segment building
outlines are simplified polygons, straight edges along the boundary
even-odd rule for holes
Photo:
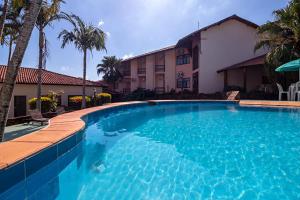
[[[21,67],[18,74],[9,111],[9,118],[24,116],[28,114],[29,105],[28,104],[28,100],[37,96],[37,76],[38,70],[33,68],[25,68]],[[77,96],[82,94],[82,79],[49,71],[44,69],[42,72],[42,96],[46,96],[50,91],[58,92],[62,92],[59,97],[59,104],[63,106],[68,106],[69,102],[69,98],[73,96]],[[102,91],[102,85],[99,83],[86,80],[86,95],[91,96],[96,92],[98,93]],[[7,67],[0,64],[0,87],[2,87]]]
[[[123,74],[123,78],[117,85],[117,91],[127,93],[138,88],[142,88],[154,90],[159,93],[168,92],[172,90],[180,91],[182,89],[193,91],[197,93],[211,93],[220,92],[231,86],[239,87],[246,91],[254,90],[262,84],[264,75],[263,68],[265,51],[261,50],[254,52],[254,48],[257,41],[257,29],[258,25],[236,15],[234,15],[220,21],[200,29],[186,36],[178,41],[176,45],[157,50],[130,58],[123,61],[119,71]]]

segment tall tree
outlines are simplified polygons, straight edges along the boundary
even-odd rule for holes
[[[7,65],[8,65],[12,53],[13,47],[16,41],[23,23],[23,18],[24,16],[14,8],[11,5],[9,9],[4,27],[3,36],[1,41],[1,45],[5,44],[6,45],[8,46],[9,50],[8,54]]]
[[[113,86],[114,91],[116,88],[116,82],[120,80],[122,78],[122,74],[120,73],[119,68],[121,65],[122,59],[119,59],[114,56],[104,56],[103,60],[102,58],[102,63],[98,64],[97,67],[97,71],[98,75],[101,74],[103,74],[103,81],[104,79],[107,83],[111,83]]]
[[[72,24],[73,28],[71,31],[69,31],[65,29],[59,34],[58,38],[63,40],[62,41],[62,48],[63,48],[69,43],[74,43],[75,47],[80,51],[83,52],[83,76],[82,99],[82,108],[86,108],[86,102],[85,98],[86,94],[85,92],[86,78],[86,71],[87,53],[88,49],[92,54],[92,50],[95,49],[98,51],[102,50],[106,50],[105,43],[106,35],[103,30],[99,29],[99,28],[92,25],[89,25],[83,22],[83,20],[79,17],[73,14],[71,15],[64,13],[63,14],[63,18]]]
[[[42,71],[46,66],[46,58],[48,54],[47,43],[48,43],[46,37],[45,33],[45,29],[47,26],[51,26],[53,22],[60,19],[60,4],[65,2],[62,0],[51,0],[51,3],[46,2],[48,1],[43,1],[41,9],[36,22],[36,26],[39,32],[39,55],[38,72],[38,76],[37,97],[37,108],[40,112],[41,110],[41,97],[42,77]]]
[[[2,14],[0,18],[0,40],[2,40],[4,28],[5,21],[7,16],[8,8],[9,1],[8,0],[4,0],[2,8]]]
[[[291,0],[285,8],[277,10],[273,12],[275,19],[273,22],[269,21],[265,24],[259,27],[258,30],[259,40],[256,45],[255,50],[257,50],[263,47],[268,49],[269,51],[266,58],[267,62],[273,69],[287,62],[300,57],[300,0]]]
[[[10,104],[15,84],[16,79],[20,65],[22,61],[31,36],[32,31],[33,29],[42,4],[42,0],[29,0],[29,8],[25,12],[24,23],[22,27],[18,38],[16,44],[12,57],[7,68],[7,69],[2,87],[0,91],[0,141],[3,141],[3,137],[6,124]]]

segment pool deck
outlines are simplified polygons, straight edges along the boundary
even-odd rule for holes
[[[22,136],[36,131],[41,129],[45,127],[46,126],[41,126],[40,123],[32,124],[22,123],[24,124],[20,124],[9,126],[8,125],[5,129],[4,137],[4,141],[8,141]]]
[[[6,142],[0,143],[0,170],[19,162],[32,156],[36,154],[46,148],[58,143],[66,138],[71,136],[85,127],[85,123],[81,118],[86,115],[93,112],[113,107],[121,106],[125,105],[134,104],[145,103],[140,101],[133,102],[127,102],[113,103],[101,106],[89,108],[68,113],[55,117],[50,120],[49,125],[42,129],[31,133]],[[274,101],[252,101],[245,100],[238,102],[243,106],[267,106],[294,107],[300,107],[300,102]],[[154,102],[167,102],[178,101],[176,100],[165,100],[161,101],[151,101]],[[206,102],[201,100],[186,100],[189,101],[193,101]],[[225,102],[223,101],[213,101],[216,102]]]

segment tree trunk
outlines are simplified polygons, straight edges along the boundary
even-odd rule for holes
[[[8,57],[7,65],[8,67],[9,63],[11,56],[12,51],[13,39],[11,35],[9,37],[9,50]]]
[[[85,88],[86,86],[86,63],[87,57],[86,59],[87,54],[87,50],[85,48],[84,52],[83,65],[83,78],[82,93],[82,109],[86,108],[86,98],[85,100],[86,94]]]
[[[32,31],[34,27],[35,23],[41,7],[42,0],[31,0],[29,8],[26,12],[24,20],[24,23],[22,27],[19,35],[17,41],[12,57],[7,68],[4,81],[0,93],[0,141],[3,141],[4,131],[6,125],[8,114],[10,104],[12,97],[13,92],[18,71],[22,61],[31,36]]]
[[[8,6],[8,0],[4,0],[3,8],[3,12],[2,16],[0,20],[0,40],[1,42],[2,38],[4,27],[5,21],[7,16]]]
[[[37,94],[37,99],[36,106],[37,110],[41,111],[41,94],[42,82],[42,78],[43,60],[43,55],[44,43],[45,39],[44,38],[43,27],[41,26],[39,26],[39,56],[38,73],[38,77]]]

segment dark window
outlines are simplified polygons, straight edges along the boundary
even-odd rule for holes
[[[193,74],[193,91],[196,93],[198,93],[198,86],[199,88],[198,84],[198,80],[199,76],[198,72],[197,72]]]
[[[199,61],[199,50],[197,45],[195,48],[194,46],[193,53],[193,70],[198,69]]]
[[[178,79],[177,82],[177,88],[190,88],[190,78],[185,78],[181,79]]]
[[[26,109],[27,111],[26,107],[27,103],[26,100],[26,96],[14,96],[14,117],[26,116]]]
[[[176,57],[176,65],[180,65],[189,64],[190,62],[190,55],[186,54],[187,55],[181,55]]]
[[[62,97],[63,96],[59,95],[57,97],[57,106],[61,106],[62,104]]]

